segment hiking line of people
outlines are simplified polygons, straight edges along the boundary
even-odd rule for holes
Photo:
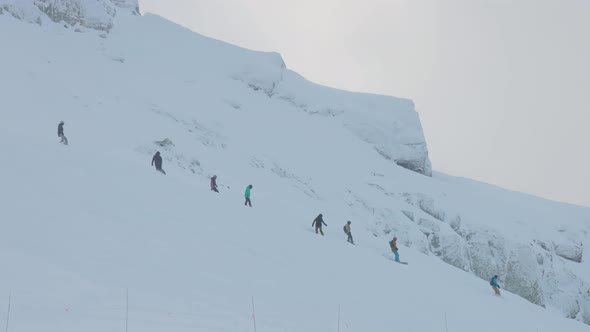
[[[156,151],[151,161],[151,166],[154,166],[157,171],[165,175],[167,173],[162,169],[163,163],[163,159],[161,155],[160,151]],[[57,132],[59,138],[61,139],[60,142],[65,145],[68,145],[68,140],[64,134],[64,128],[65,122],[61,120],[58,125]],[[251,190],[254,186],[250,184],[246,188],[244,196],[245,196],[245,201],[244,205],[247,206],[252,207],[251,196]],[[211,178],[210,187],[213,192],[219,193],[218,186],[216,182],[218,176],[214,175]]]
[[[394,255],[394,261],[401,264],[408,265],[408,262],[400,261],[399,250],[397,243],[398,238],[394,236],[389,243],[391,251]],[[315,233],[324,236],[322,226],[328,226],[323,219],[323,214],[321,213],[312,221],[312,228],[315,227]],[[352,223],[349,219],[343,227],[343,231],[347,236],[347,242],[355,245],[351,230],[351,225]],[[162,159],[158,150],[152,160],[152,166],[155,162],[156,169],[166,175],[162,168]],[[250,184],[246,188],[244,195],[245,201],[244,206],[252,207],[251,198],[251,190],[254,186]],[[494,274],[494,277],[490,280],[490,284],[497,296],[500,296],[500,286],[498,283],[498,276]],[[214,192],[219,193],[217,182],[217,175],[213,175],[210,179],[210,190]]]
[[[324,233],[322,229],[323,226],[328,226],[323,219],[323,214],[320,213],[312,222],[312,227],[315,227],[315,233],[324,236]],[[403,264],[409,264],[406,262],[401,262],[399,258],[397,243],[397,237],[393,237],[392,241],[389,242],[391,250],[395,257],[395,262]],[[347,236],[347,242],[355,245],[353,238],[351,230],[351,225],[352,223],[349,219],[343,227],[343,231]]]
[[[160,172],[166,176],[166,172],[162,169],[162,165],[163,161],[160,152],[156,150],[156,152],[152,159],[152,166],[155,166],[156,170]],[[244,195],[245,201],[244,205],[247,206],[252,207],[251,196],[251,191],[254,186],[250,184],[246,188]],[[217,175],[213,175],[210,179],[210,189],[214,192],[219,193],[217,182]]]
[[[322,226],[329,226],[324,222],[323,217],[323,216],[321,213],[313,220],[312,225],[313,228],[315,225],[315,233],[318,234],[318,233],[324,236],[323,229],[322,231]],[[343,228],[344,232],[348,235],[347,243],[348,242],[354,245],[354,243],[351,232],[351,221],[347,221]]]
[[[328,226],[323,219],[323,215],[320,213],[314,220],[311,227],[315,227],[315,233],[324,236],[322,226]],[[159,151],[156,151],[152,159],[151,165],[156,167],[154,168],[166,176],[166,172],[162,169],[163,160]],[[389,243],[391,250],[394,255],[395,262],[407,265],[409,263],[400,261],[397,244],[397,237],[394,236],[392,240]],[[64,127],[65,123],[64,121],[60,121],[57,132],[60,142],[65,145],[69,145],[67,137],[64,134]],[[343,227],[343,230],[348,237],[347,240],[348,243],[355,244],[351,232],[351,222],[349,219]],[[244,205],[247,206],[252,207],[251,198],[251,190],[254,186],[250,184],[246,188],[244,195],[245,199]],[[494,275],[490,281],[492,287],[496,296],[501,296],[500,291],[500,286],[498,282],[498,276]],[[217,175],[213,175],[210,179],[210,189],[214,192],[219,193],[217,182]]]

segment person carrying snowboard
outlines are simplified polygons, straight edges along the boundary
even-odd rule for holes
[[[166,175],[165,171],[162,168],[162,158],[159,151],[157,151],[153,157],[152,160],[152,165],[153,167],[155,163],[155,166],[156,170]]]
[[[498,282],[498,276],[496,275],[495,274],[491,280],[490,279],[490,284],[492,287],[494,291],[496,296],[501,296],[500,291],[500,286]]]
[[[211,186],[211,191],[215,191],[213,192],[219,193],[217,184],[216,183],[217,176],[215,174],[212,178],[211,176],[210,188]]]
[[[400,262],[399,257],[397,243],[397,237],[395,237],[392,239],[393,240],[389,242],[391,249],[395,256],[395,260],[396,262]]]
[[[347,242],[354,244],[354,243],[351,232],[351,221],[347,221],[347,223],[344,227],[344,231],[348,236]]]
[[[63,122],[65,121],[61,121],[58,125],[58,137],[62,138],[61,139],[60,143],[65,144],[63,145],[68,145],[68,141],[64,134],[64,129],[63,127],[65,123]]]
[[[247,205],[251,207],[253,207],[252,206],[250,198],[251,194],[251,190],[253,187],[252,185],[248,185],[245,192],[245,206]]]
[[[326,226],[328,225],[323,221],[323,217],[322,214],[319,214],[314,220],[312,224],[312,226],[313,228],[315,224],[315,232],[317,235],[318,231],[323,237],[324,235],[324,234],[322,230],[322,224]]]

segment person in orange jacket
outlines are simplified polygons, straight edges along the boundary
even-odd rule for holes
[[[395,237],[392,239],[393,240],[389,242],[391,249],[395,256],[395,260],[396,262],[400,262],[399,257],[397,243],[397,237]]]

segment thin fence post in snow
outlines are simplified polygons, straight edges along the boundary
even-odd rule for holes
[[[254,332],[258,331],[257,330],[256,325],[256,316],[254,302],[254,298],[252,295],[252,315],[254,327]]]
[[[128,332],[128,327],[129,309],[129,292],[127,287],[126,294],[126,327],[125,331]]]
[[[11,292],[9,292],[8,303],[6,319],[6,324],[5,331],[8,332],[9,324],[10,313],[11,305]]]
[[[447,318],[447,314],[445,311],[445,326],[446,332],[448,332],[448,323]]]
[[[338,320],[337,331],[340,332],[340,303],[338,306]]]

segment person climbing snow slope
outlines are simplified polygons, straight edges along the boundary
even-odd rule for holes
[[[251,196],[251,190],[253,187],[252,185],[248,185],[245,191],[245,204],[243,205],[250,205],[248,206],[252,207],[250,196]]]
[[[348,221],[346,225],[345,223],[344,230],[344,231],[348,236],[347,242],[354,244],[354,243],[351,232],[351,221]]]
[[[215,174],[212,178],[211,176],[210,188],[211,186],[211,191],[215,191],[213,192],[219,193],[217,184],[216,183],[217,176]]]
[[[315,231],[317,235],[318,231],[323,237],[324,235],[324,234],[322,230],[322,224],[326,226],[328,225],[323,221],[323,217],[322,214],[319,214],[314,220],[312,224],[312,226],[313,228],[315,224]]]
[[[162,158],[159,151],[157,151],[153,157],[152,160],[152,167],[155,163],[155,166],[156,170],[164,174],[164,175],[166,174],[164,170],[162,168]]]
[[[62,138],[61,139],[60,143],[65,144],[63,145],[68,145],[68,141],[65,135],[64,134],[64,129],[63,127],[65,123],[63,122],[65,121],[61,121],[58,125],[58,137]]]
[[[490,281],[490,285],[491,285],[495,293],[495,295],[500,296],[501,296],[500,291],[500,286],[498,282],[498,276],[496,275],[494,275]]]

